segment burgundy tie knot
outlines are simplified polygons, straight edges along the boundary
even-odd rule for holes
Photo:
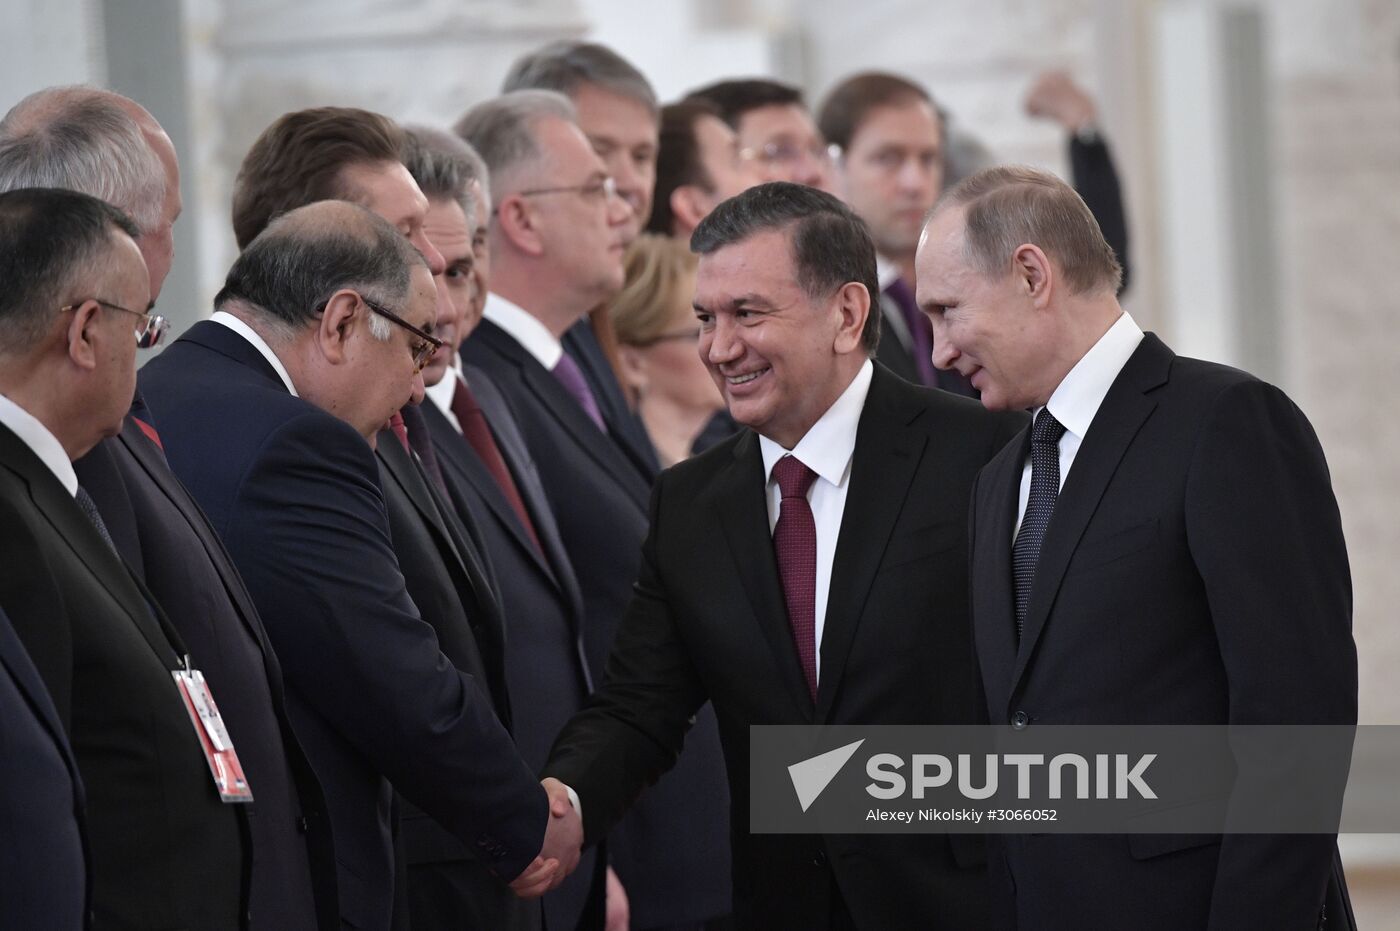
[[[783,499],[796,498],[805,498],[816,477],[816,473],[795,457],[785,454],[773,467],[772,474],[777,481]]]

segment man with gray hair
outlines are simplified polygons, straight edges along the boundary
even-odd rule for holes
[[[625,229],[624,243],[629,244],[646,225],[652,210],[659,145],[660,110],[656,96],[647,79],[632,65],[607,46],[575,40],[559,40],[518,59],[504,81],[503,92],[531,89],[556,91],[568,97],[576,108],[576,122],[616,183],[618,194],[633,210]],[[563,348],[579,365],[597,401],[608,431],[649,483],[661,467],[645,427],[628,405],[621,388],[617,342],[606,307],[598,306],[564,336]]]
[[[552,91],[515,91],[472,108],[455,127],[488,163],[495,209],[491,225],[491,291],[482,323],[462,347],[463,360],[484,370],[510,402],[549,499],[565,549],[581,586],[585,615],[583,641],[593,682],[602,682],[605,659],[629,597],[647,521],[648,482],[609,435],[600,407],[577,363],[564,350],[560,340],[584,315],[616,293],[623,283],[622,253],[631,213],[615,195],[612,179],[575,121],[573,104]],[[642,928],[701,922],[729,913],[726,813],[727,798],[713,713],[703,708],[678,767],[641,799],[638,813],[609,839],[611,861],[631,897],[633,927]]]
[[[165,610],[199,664],[238,743],[240,759],[257,798],[257,817],[248,817],[244,806],[233,807],[249,841],[245,911],[252,927],[333,926],[336,920],[334,863],[320,785],[285,715],[281,667],[244,583],[204,514],[170,470],[139,393],[119,435],[105,440],[75,464],[75,470],[103,518],[122,557]],[[57,87],[31,94],[0,120],[0,190],[48,183],[104,198],[131,214],[139,230],[136,240],[146,262],[152,301],[161,289],[173,257],[172,225],[180,209],[178,164],[170,140],[152,116],[136,102],[115,93],[88,87]]]
[[[480,369],[462,369],[456,350],[481,321],[487,260],[473,248],[479,236],[484,241],[490,214],[486,164],[461,138],[435,130],[412,127],[406,164],[428,200],[425,232],[444,257],[448,307],[440,311],[438,333],[444,340],[441,376],[437,356],[424,371],[428,401],[421,406],[452,504],[460,515],[471,515],[493,568],[509,640],[503,656],[510,703],[513,736],[528,766],[538,771],[559,728],[581,706],[590,689],[580,638],[583,622],[578,585],[536,469],[521,438],[519,427],[499,390]],[[404,830],[410,841],[409,903],[415,929],[460,927],[463,904],[452,876],[461,870],[435,847],[432,859],[414,857],[408,819]],[[589,896],[599,886],[595,851],[583,855],[578,870],[543,900],[547,927],[570,929],[599,923],[602,898]],[[591,901],[598,912],[581,921]]]
[[[1341,520],[1322,449],[1304,414],[1278,389],[1234,368],[1177,356],[1153,334],[1143,332],[1116,299],[1122,268],[1083,199],[1059,178],[1035,169],[1005,166],[974,174],[946,194],[925,227],[916,258],[918,302],[933,322],[935,364],[967,376],[989,410],[1032,410],[1034,421],[986,465],[973,488],[970,557],[975,645],[989,720],[1017,728],[1063,724],[1220,725],[1356,724],[1357,658],[1351,631],[1351,582]],[[989,836],[992,900],[1008,913],[1007,927],[1049,929],[1308,928],[1346,926],[1348,908],[1333,835],[1200,834]]]

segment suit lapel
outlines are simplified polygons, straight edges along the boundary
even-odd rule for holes
[[[863,612],[864,604],[927,444],[927,434],[912,425],[923,412],[921,406],[901,404],[893,377],[877,366],[858,428],[848,491],[832,567],[821,645],[821,666],[816,719],[821,722],[830,712]]]
[[[762,456],[756,433],[746,431],[735,444],[732,461],[718,478],[715,487],[715,502],[728,542],[728,547],[757,623],[772,651],[779,676],[803,718],[811,719],[814,708],[793,640],[782,590],[769,525]]]
[[[78,768],[49,690],[45,687],[41,677],[17,636],[10,627],[9,620],[0,615],[0,664],[6,668],[15,685],[53,739],[55,745],[73,776],[75,784],[81,786]]]
[[[152,608],[121,559],[105,542],[61,483],[26,445],[7,428],[0,424],[0,459],[8,463],[26,481],[33,504],[60,537],[118,605],[122,607],[160,660],[169,667],[175,649],[158,623]]]
[[[1009,701],[1016,657],[1014,587],[1012,564],[1012,535],[1017,514],[1020,478],[1024,461],[1029,452],[1030,433],[1027,427],[983,469],[978,478],[975,503],[977,524],[972,545],[974,633],[978,657],[988,698],[1000,702]]]
[[[1166,382],[1173,354],[1151,333],[1144,338],[1113,383],[1092,422],[1062,488],[1042,545],[1012,682],[1014,687],[1021,679],[1044,628],[1071,557],[1130,443],[1156,406],[1156,400],[1145,393]]]
[[[160,451],[128,417],[117,440],[127,450],[157,488],[175,508],[190,527],[207,553],[244,625],[257,641],[264,657],[273,652],[248,593],[231,560],[201,511],[170,471]]]

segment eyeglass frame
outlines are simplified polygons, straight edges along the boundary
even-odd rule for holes
[[[795,143],[777,142],[769,142],[757,147],[750,146],[739,149],[738,156],[741,160],[758,162],[764,165],[795,163],[805,157],[820,165],[834,165],[838,157],[835,144],[810,146]]]
[[[602,194],[604,202],[611,198],[619,197],[615,178],[610,175],[606,175],[600,179],[596,179],[582,184],[529,189],[515,192],[516,196],[524,197],[562,193],[574,193],[591,200],[595,189]]]
[[[145,321],[144,327],[134,331],[138,349],[153,348],[159,344],[169,328],[169,321],[163,315],[132,310],[123,306],[95,297],[90,297],[61,307],[57,312],[62,313],[76,310],[89,301],[93,302],[104,308],[120,311],[140,317]]]
[[[353,293],[373,312],[417,336],[426,343],[426,347],[414,350],[413,356],[415,367],[415,375],[421,373],[433,356],[444,344],[443,340],[432,335],[409,323],[401,317],[375,301],[358,292]],[[323,303],[316,311],[317,315],[323,313],[327,305]]]

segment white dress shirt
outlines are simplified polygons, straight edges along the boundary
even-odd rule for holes
[[[452,408],[452,404],[458,383],[465,383],[465,379],[461,372],[460,356],[454,355],[453,363],[449,366],[443,378],[434,385],[426,387],[426,396],[447,419],[458,433],[462,432],[460,423]]]
[[[552,371],[563,353],[562,344],[543,323],[519,306],[495,293],[489,293],[483,312],[484,317],[503,329],[525,348],[547,371]]]
[[[76,496],[78,488],[78,479],[66,452],[59,441],[40,421],[7,397],[0,393],[0,423],[10,429],[44,464],[55,476],[71,496]]]
[[[225,311],[214,311],[209,320],[229,328],[243,337],[266,359],[289,391],[294,396],[299,396],[287,370],[275,353],[262,337],[243,320]]]
[[[849,488],[850,471],[859,421],[873,376],[873,364],[867,359],[850,384],[791,451],[765,436],[759,438],[765,473],[770,532],[775,528],[781,510],[781,489],[772,474],[773,466],[785,455],[791,454],[818,475],[808,491],[808,499],[815,521],[817,549],[814,617],[817,673],[819,679],[821,659],[820,651],[835,551]]]
[[[1046,405],[1057,421],[1066,428],[1059,442],[1060,484],[1062,488],[1089,427],[1114,381],[1143,338],[1143,331],[1125,311],[1068,373],[1055,390]],[[1013,541],[1023,519],[1028,505],[1032,472],[1031,458],[1027,455],[1020,483],[1018,513]],[[1035,408],[1031,415],[1037,415],[1042,408]]]

